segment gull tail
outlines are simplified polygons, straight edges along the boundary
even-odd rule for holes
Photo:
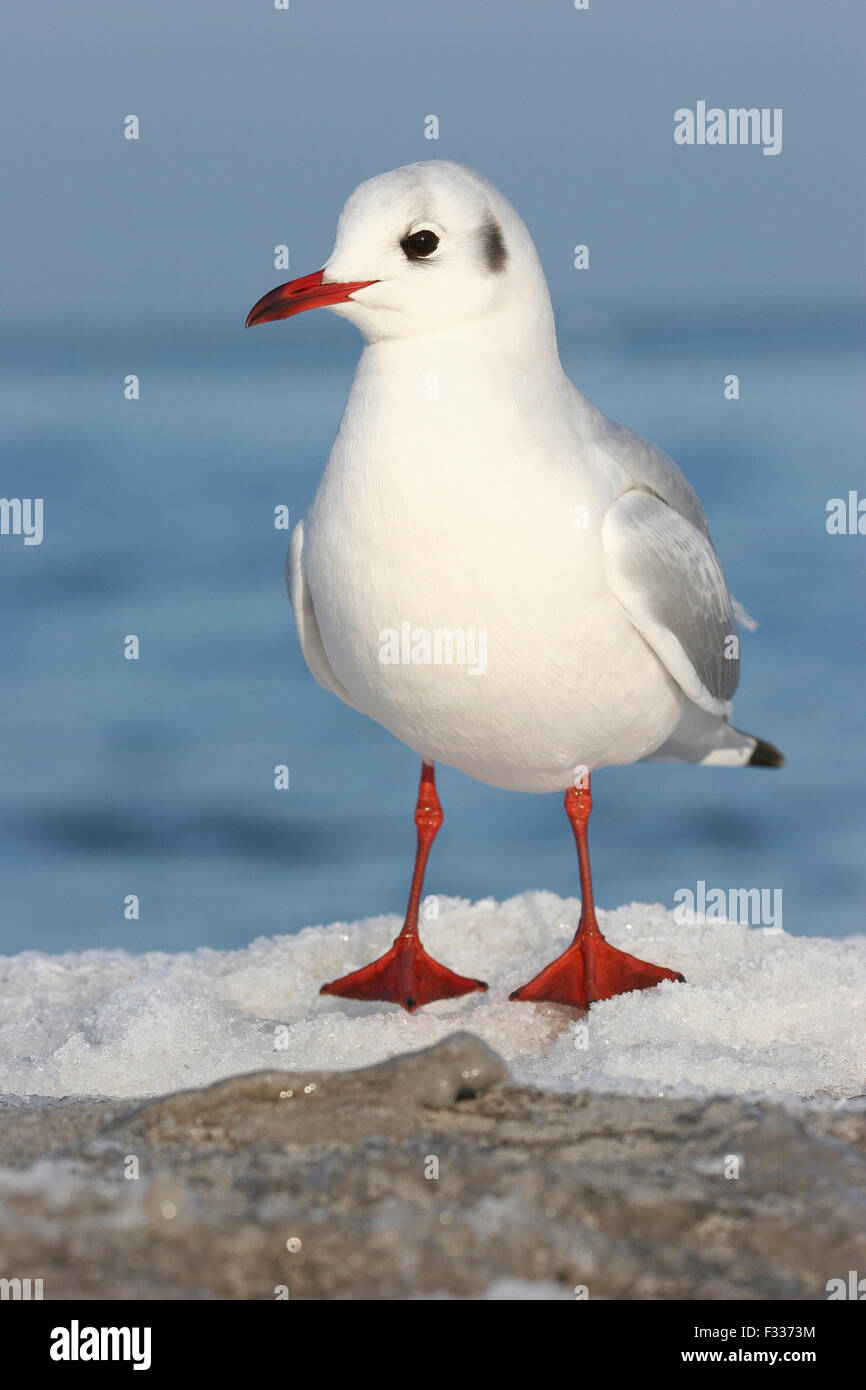
[[[709,713],[690,703],[684,711],[677,726],[666,742],[643,761],[683,762],[709,766],[741,767],[745,766],[780,767],[785,763],[784,755],[770,742],[736,728],[721,717]]]
[[[782,767],[785,762],[785,756],[772,744],[760,738],[745,735],[754,742],[754,747],[748,761],[748,765],[774,767]]]

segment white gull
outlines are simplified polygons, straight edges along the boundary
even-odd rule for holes
[[[393,1001],[408,1009],[487,986],[446,969],[423,951],[418,934],[418,911],[427,856],[442,819],[433,773],[437,760],[497,787],[533,792],[563,791],[579,854],[583,916],[569,950],[510,997],[582,1005],[682,976],[616,950],[602,938],[595,916],[586,837],[592,772],[606,766],[656,759],[733,766],[781,764],[777,749],[729,722],[740,664],[733,604],[698,496],[673,461],[652,443],[607,419],[567,378],[560,363],[548,288],[533,242],[517,212],[489,182],[465,166],[433,160],[382,174],[355,189],[340,217],[334,250],[323,270],[279,287],[256,303],[247,324],[266,322],[323,305],[356,324],[366,341],[340,428],[309,514],[293,531],[286,569],[290,594],[306,664],[321,685],[381,724],[423,758],[416,815],[418,849],[405,925],[386,956],[323,987],[323,993]]]

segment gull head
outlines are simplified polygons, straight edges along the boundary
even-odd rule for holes
[[[513,327],[533,319],[553,328],[547,286],[532,240],[520,217],[498,190],[479,174],[460,164],[437,160],[409,165],[365,181],[351,194],[339,218],[334,249],[323,269],[277,287],[256,303],[247,320],[247,326],[288,317],[314,307],[327,307],[356,324],[367,341],[410,338],[488,320],[494,331],[507,321]]]

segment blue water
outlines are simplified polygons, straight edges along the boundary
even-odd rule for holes
[[[41,547],[0,536],[3,681],[0,715],[0,950],[238,946],[257,935],[403,908],[411,863],[417,760],[385,732],[322,691],[306,673],[281,579],[287,533],[273,529],[273,508],[283,502],[299,518],[313,495],[351,379],[359,345],[348,325],[325,316],[244,334],[233,321],[202,337],[86,339],[61,335],[7,346],[2,388],[2,495],[45,498],[45,537]],[[670,320],[663,315],[566,323],[563,356],[574,378],[607,413],[654,439],[679,461],[701,494],[733,591],[762,624],[745,635],[736,722],[778,744],[790,759],[784,771],[732,771],[643,765],[598,774],[591,836],[598,898],[603,907],[636,900],[668,903],[682,886],[781,888],[787,930],[843,935],[862,928],[863,858],[862,607],[866,537],[827,535],[826,501],[862,484],[860,407],[864,368],[849,318]],[[439,780],[446,818],[434,852],[427,890],[476,898],[544,887],[566,895],[577,891],[573,846],[559,798],[500,793],[443,768]],[[131,371],[141,376],[141,400],[125,402],[122,379]],[[728,372],[740,374],[741,400],[725,401],[721,383]],[[125,635],[140,637],[140,660],[123,660]],[[273,768],[286,763],[292,789],[274,790]],[[139,895],[140,920],[124,920],[124,898]]]

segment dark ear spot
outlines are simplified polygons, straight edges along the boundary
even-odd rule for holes
[[[482,228],[482,238],[485,261],[490,271],[497,274],[502,271],[506,265],[508,254],[500,226],[492,216],[488,216]]]

